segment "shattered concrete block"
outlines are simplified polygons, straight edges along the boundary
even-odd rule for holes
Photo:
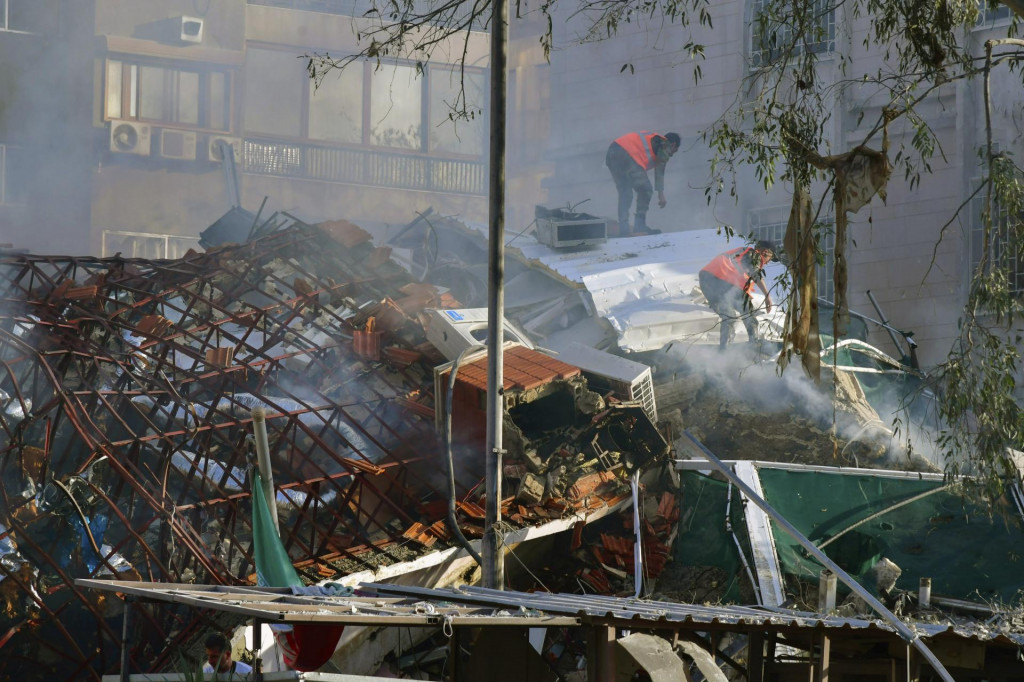
[[[545,467],[545,463],[538,455],[536,449],[526,449],[523,454],[523,458],[526,465],[529,470],[534,473],[539,473],[543,471]]]
[[[516,498],[517,501],[525,505],[539,505],[544,497],[545,487],[544,479],[532,473],[527,473],[520,483]]]
[[[870,578],[874,581],[876,592],[883,595],[887,595],[894,588],[896,583],[902,572],[901,568],[889,559],[883,557],[870,569],[869,574]]]
[[[586,415],[591,415],[600,412],[606,408],[606,404],[604,399],[600,394],[593,391],[586,390],[581,392],[576,401],[576,406],[579,411]]]

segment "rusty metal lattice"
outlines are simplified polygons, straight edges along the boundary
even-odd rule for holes
[[[397,560],[407,528],[436,521],[441,495],[439,448],[433,428],[432,366],[436,360],[417,315],[426,306],[448,305],[431,286],[415,282],[357,227],[341,221],[312,227],[285,215],[262,238],[171,261],[22,256],[0,260],[0,525],[0,593],[4,597],[0,645],[0,677],[18,677],[24,670],[43,671],[52,679],[93,679],[117,666],[120,629],[115,601],[78,591],[73,580],[84,577],[229,584],[253,582],[248,484],[252,407],[266,407],[283,540],[298,566],[313,580],[337,568],[317,572],[332,560],[354,570]],[[147,610],[144,623],[155,646],[187,636],[193,623]],[[133,664],[146,670],[159,663],[140,637]]]

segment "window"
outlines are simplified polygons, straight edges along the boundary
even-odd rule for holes
[[[835,238],[834,223],[833,218],[826,218],[825,221],[819,221],[820,233],[825,239],[819,239],[819,250],[823,255],[823,262],[817,266],[817,278],[818,296],[830,301],[834,301],[835,290],[833,273],[834,267]],[[779,208],[753,212],[750,217],[751,239],[758,240],[764,239],[773,242],[781,252],[788,223],[788,219],[779,221],[770,218],[784,214],[784,209]]]
[[[361,64],[354,67],[330,74],[320,88],[308,88],[309,124],[308,138],[315,140],[356,144],[361,144],[363,140],[363,94],[364,70]]]
[[[978,0],[979,8],[979,13],[976,25],[979,28],[985,28],[1009,20],[1012,14],[1010,9],[1007,5],[1000,2],[990,5],[989,0]]]
[[[796,28],[792,8],[789,4],[790,0],[753,0],[750,26],[752,66],[759,67],[770,63],[780,58],[793,41]],[[801,36],[794,46],[794,51],[788,56],[798,56],[806,52],[814,54],[825,54],[834,52],[836,28],[834,0],[809,0],[808,9],[810,19]]]
[[[448,153],[483,155],[487,125],[483,112],[489,96],[485,74],[481,72],[466,71],[463,79],[457,67],[449,70],[434,67],[430,71],[429,83],[430,103],[430,117],[429,142],[431,150]],[[463,103],[459,101],[460,82],[464,83],[465,97],[464,104],[475,113],[471,120],[451,120],[449,115],[455,106]]]
[[[166,259],[174,259],[183,257],[190,248],[199,249],[198,237],[186,237],[175,235],[105,230],[102,235],[102,252],[105,258],[118,254],[125,258]]]
[[[230,75],[225,71],[214,71],[122,59],[109,59],[106,65],[105,115],[106,119],[129,119],[165,123],[183,127],[195,127],[221,131],[230,130]]]
[[[245,72],[244,127],[247,132],[262,133],[291,137],[302,137],[302,105],[304,81],[308,80],[303,63],[293,54],[280,51],[250,48],[247,52]]]
[[[1014,239],[1015,235],[1020,233],[1024,226],[1020,218],[1012,219],[1005,209],[997,209],[998,213],[989,239],[988,250],[987,272],[991,272],[993,268],[1001,270],[1007,275],[1009,291],[1016,296],[1024,295],[1024,256],[1019,247],[1019,239]],[[986,198],[982,195],[972,199],[972,208],[970,239],[970,247],[972,270],[979,264],[983,252],[985,224],[983,216]]]
[[[27,203],[28,191],[27,183],[29,164],[28,149],[0,144],[0,204],[6,205],[23,204]]]
[[[483,69],[465,69],[465,103],[478,113],[469,121],[450,121],[452,106],[464,104],[458,100],[462,73],[456,67],[429,65],[421,72],[411,63],[396,62],[390,63],[357,62],[330,72],[317,86],[306,76],[306,63],[290,51],[249,47],[245,74],[245,134],[301,139],[319,143],[367,146],[390,150],[481,158],[485,151],[487,120],[479,112],[487,102],[487,78]]]
[[[411,149],[420,149],[422,145],[422,133],[423,81],[417,78],[416,67],[396,64],[382,64],[375,68],[370,80],[370,141],[373,145]]]
[[[0,10],[2,14],[0,18],[0,30],[6,31],[43,34],[56,34],[59,26],[59,0],[0,0]]]

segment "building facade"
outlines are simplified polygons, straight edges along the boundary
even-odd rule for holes
[[[357,52],[356,35],[366,25],[354,0],[171,0],[143,3],[120,0],[0,0],[6,24],[0,28],[0,55],[6,67],[0,83],[7,106],[0,110],[0,243],[44,253],[85,253],[147,257],[176,257],[197,244],[198,233],[236,204],[255,212],[291,211],[308,221],[336,219],[404,224],[426,209],[479,222],[487,219],[487,34],[470,32],[437,49],[428,64],[405,59],[358,61],[314,83],[307,74],[308,55],[316,53],[342,58]],[[449,121],[462,83],[473,119]],[[464,73],[451,65],[466,47]],[[518,125],[537,125],[520,117]]]

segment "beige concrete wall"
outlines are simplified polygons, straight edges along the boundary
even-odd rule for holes
[[[204,22],[202,47],[219,49],[240,50],[244,47],[246,25],[245,20],[246,0],[215,0],[197,3],[192,0],[135,0],[128,2],[121,0],[96,0],[96,12],[95,31],[98,36],[108,35],[147,40],[169,44],[181,44],[174,37],[174,19],[184,16],[201,18]],[[199,45],[188,44],[191,49]]]
[[[356,42],[357,33],[372,26],[364,19],[326,13],[302,12],[259,5],[248,5],[246,12],[246,39],[250,41],[297,46],[319,51],[329,51],[339,56],[360,50]],[[489,50],[488,34],[475,32],[462,37],[441,43],[435,46],[431,55],[431,61],[452,63],[461,58],[465,46],[465,60],[467,65],[486,67]],[[410,52],[401,56],[412,59],[423,58]]]

